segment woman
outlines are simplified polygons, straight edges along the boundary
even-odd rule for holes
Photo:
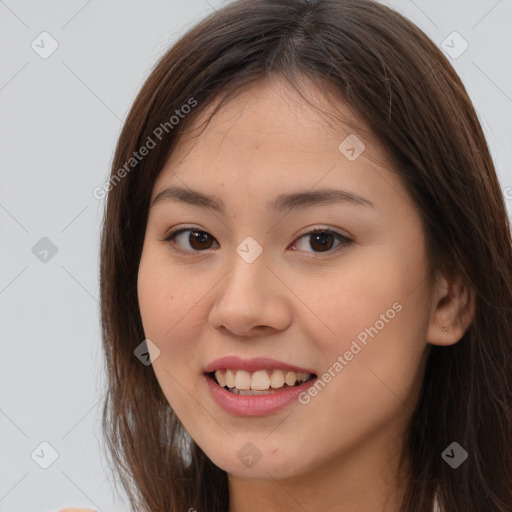
[[[443,54],[416,26],[389,8],[367,0],[239,0],[212,14],[182,37],[159,61],[134,103],[121,134],[114,159],[102,235],[101,258],[101,302],[103,337],[109,381],[103,424],[114,465],[134,510],[234,512],[271,511],[414,511],[503,512],[512,510],[512,341],[512,241],[504,201],[483,133],[463,84]]]

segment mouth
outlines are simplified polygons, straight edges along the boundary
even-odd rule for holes
[[[315,384],[318,375],[313,368],[302,367],[267,357],[243,358],[236,355],[226,355],[206,365],[203,369],[203,377],[212,398],[225,411],[236,416],[252,417],[276,414],[300,400],[299,397]]]
[[[314,379],[318,376],[313,373],[292,371],[277,369],[261,369],[254,371],[226,368],[204,373],[205,375],[219,386],[232,394],[237,395],[251,396],[268,395],[296,388],[309,381]]]

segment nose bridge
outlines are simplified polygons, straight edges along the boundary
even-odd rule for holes
[[[255,292],[262,291],[264,283],[268,277],[269,272],[267,268],[268,262],[267,254],[264,251],[262,246],[252,237],[246,237],[236,248],[231,260],[232,268],[227,277],[229,284],[229,288],[235,290],[242,290],[247,289]]]

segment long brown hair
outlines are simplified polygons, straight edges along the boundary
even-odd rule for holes
[[[444,512],[510,512],[512,508],[512,251],[511,230],[503,196],[480,123],[462,82],[442,52],[423,32],[400,14],[371,0],[237,0],[206,18],[175,43],[158,62],[137,97],[123,127],[113,161],[101,240],[101,316],[108,385],[103,414],[103,427],[113,469],[128,494],[132,509],[156,512],[198,511],[227,512],[229,505],[228,478],[187,435],[167,401],[152,370],[134,357],[134,350],[145,338],[138,307],[137,278],[152,186],[187,125],[220,98],[213,115],[243,85],[272,75],[284,77],[300,92],[302,77],[335,91],[372,130],[392,160],[423,220],[430,267],[460,275],[476,296],[475,318],[460,341],[449,347],[432,346],[417,407],[414,411],[404,451],[411,459],[410,479],[401,512],[431,512],[435,493]],[[467,461],[453,470],[440,455],[455,440],[470,454]],[[133,157],[143,146],[151,147],[145,157]]]

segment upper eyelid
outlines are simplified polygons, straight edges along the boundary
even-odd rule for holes
[[[353,238],[350,234],[346,234],[340,231],[336,228],[318,226],[318,227],[305,228],[308,230],[298,233],[294,240],[303,236],[317,232],[330,232],[338,235],[343,237],[348,240],[353,240]],[[184,226],[182,227],[174,228],[170,230],[167,234],[165,234],[163,239],[164,241],[168,238],[173,235],[181,234],[181,232],[190,231],[195,231],[205,233],[207,234],[216,240],[214,236],[206,230],[202,228],[198,228],[194,226]]]
[[[308,230],[299,233],[294,238],[292,243],[293,243],[307,235],[311,235],[315,233],[321,233],[325,232],[333,234],[340,243],[335,249],[327,251],[326,254],[332,253],[341,246],[354,242],[354,238],[350,235],[342,234],[338,229],[327,227],[318,226],[316,227],[305,228]],[[219,244],[218,240],[206,230],[192,226],[181,226],[183,227],[174,228],[167,234],[164,237],[161,241],[169,243],[175,242],[176,237],[188,231],[194,231],[204,233],[211,237],[218,244]],[[185,249],[176,249],[181,252],[189,252],[196,253],[207,252],[209,249],[202,251],[197,251]]]

